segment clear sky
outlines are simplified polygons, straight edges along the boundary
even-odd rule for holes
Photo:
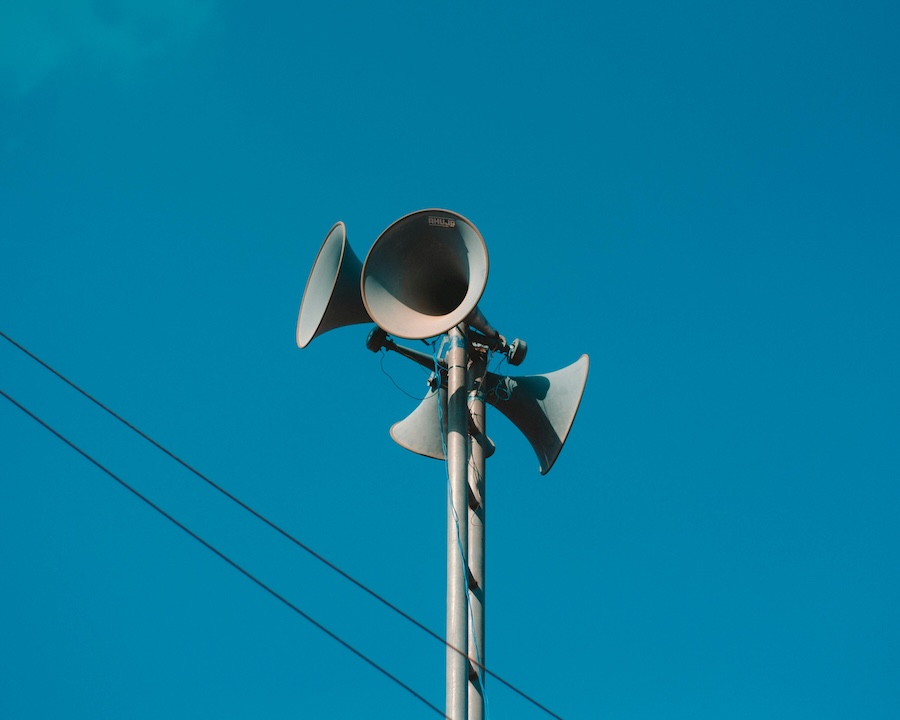
[[[410,454],[392,442],[387,429],[417,406],[425,376],[402,358],[368,353],[364,325],[332,331],[299,351],[293,332],[307,274],[328,228],[341,219],[360,258],[393,220],[418,209],[444,206],[469,218],[485,236],[491,277],[479,306],[502,333],[529,341],[529,357],[513,374],[545,374],[590,354],[590,376],[579,415],[558,463],[545,477],[524,437],[496,411],[487,420],[497,451],[488,462],[487,666],[566,719],[897,718],[900,714],[900,55],[898,6],[892,2],[326,3],[148,0],[0,2],[0,329],[264,515],[442,635],[444,623],[446,479],[442,463]],[[432,711],[257,587],[0,397],[0,715],[4,718],[427,718]],[[0,387],[285,597],[439,706],[444,704],[444,648],[243,513],[0,338]],[[495,681],[487,685],[490,720],[548,717]]]

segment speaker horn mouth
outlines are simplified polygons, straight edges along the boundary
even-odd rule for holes
[[[440,209],[427,209],[412,213],[397,220],[380,235],[366,257],[361,278],[361,292],[364,304],[373,321],[393,336],[409,339],[419,339],[440,335],[464,320],[477,305],[486,285],[489,266],[486,244],[480,233],[471,222],[454,212]]]
[[[359,293],[359,281],[362,265],[348,243],[345,223],[339,221],[331,229],[324,239],[309,275],[302,299],[296,329],[296,341],[299,348],[304,348],[317,336],[331,329],[345,325],[370,321],[364,308]]]

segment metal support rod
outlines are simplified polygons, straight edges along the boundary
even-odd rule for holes
[[[469,581],[470,622],[468,638],[469,672],[468,695],[468,720],[482,720],[485,716],[484,680],[485,652],[485,447],[487,442],[485,403],[483,385],[486,373],[487,353],[485,349],[471,348],[472,355],[470,363],[468,406],[471,423],[470,454],[468,468],[468,531],[469,551],[468,555]]]
[[[446,356],[448,379],[447,471],[449,483],[447,537],[447,617],[446,638],[448,645],[446,653],[446,716],[452,720],[467,720],[468,671],[469,659],[452,648],[466,649],[468,640],[467,575],[468,533],[468,469],[469,441],[467,400],[468,390],[467,366],[468,360],[467,328],[463,323],[449,330],[449,349]]]

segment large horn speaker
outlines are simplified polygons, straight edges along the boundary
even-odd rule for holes
[[[589,367],[588,355],[582,355],[576,362],[560,370],[542,375],[515,377],[501,377],[488,372],[485,383],[494,390],[486,395],[486,400],[510,420],[525,436],[538,456],[541,474],[547,474],[557,459],[573,423],[584,391]]]
[[[394,424],[390,430],[391,437],[399,445],[412,452],[436,459],[444,460],[447,437],[447,391],[445,387],[431,389],[419,405],[407,418]]]
[[[589,365],[588,355],[582,355],[574,364],[557,371],[540,375],[509,377],[487,373],[485,381],[486,401],[508,418],[525,436],[537,455],[541,474],[548,474],[559,455],[574,421],[585,388]],[[438,390],[431,390],[417,408],[408,417],[391,427],[391,437],[406,450],[437,459],[444,459],[447,414],[446,387]],[[484,443],[487,456],[493,453],[493,442],[481,435],[472,439]]]
[[[368,314],[375,323],[392,335],[408,339],[420,339],[441,335],[464,320],[492,338],[497,334],[477,308],[487,281],[489,264],[485,241],[476,227],[462,216],[448,210],[428,209],[412,213],[396,221],[380,235],[366,257],[361,276],[361,295]]]
[[[346,226],[340,220],[332,228],[323,242],[309,276],[301,303],[296,330],[296,341],[299,348],[305,348],[311,340],[329,330],[348,325],[369,322],[370,318],[362,301],[360,287],[362,264],[347,242]]]
[[[445,459],[445,450],[447,442],[447,387],[432,388],[416,409],[405,419],[394,424],[390,430],[391,437],[398,444],[408,450],[427,457],[441,460]],[[491,456],[495,450],[493,442],[470,423],[470,431],[473,441],[481,445],[486,458]]]

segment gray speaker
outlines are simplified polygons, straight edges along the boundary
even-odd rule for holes
[[[560,370],[542,375],[515,377],[503,377],[488,373],[485,383],[493,391],[486,395],[486,401],[503,414],[524,434],[539,458],[539,468],[542,475],[549,472],[562,449],[575,418],[585,388],[589,366],[589,357],[583,354],[576,362]]]
[[[444,459],[445,455],[447,428],[447,391],[445,387],[431,389],[419,405],[407,418],[394,424],[390,430],[391,437],[399,445],[412,452],[435,459]]]
[[[296,341],[299,348],[304,348],[316,337],[328,331],[339,327],[371,321],[360,294],[360,281],[362,264],[348,243],[345,224],[339,221],[331,229],[323,242],[309,275],[300,306],[296,331]]]
[[[422,339],[442,334],[464,321],[489,337],[499,337],[477,307],[487,281],[489,265],[487,250],[484,240],[475,226],[459,214],[443,209],[427,209],[412,213],[397,220],[379,236],[366,257],[361,276],[361,297],[372,320],[389,334],[406,339]]]
[[[447,437],[447,387],[430,390],[415,410],[407,418],[394,424],[390,430],[391,437],[398,444],[408,450],[424,456],[444,460]],[[485,458],[491,457],[496,449],[493,442],[470,423],[469,430],[473,441],[481,445]]]

